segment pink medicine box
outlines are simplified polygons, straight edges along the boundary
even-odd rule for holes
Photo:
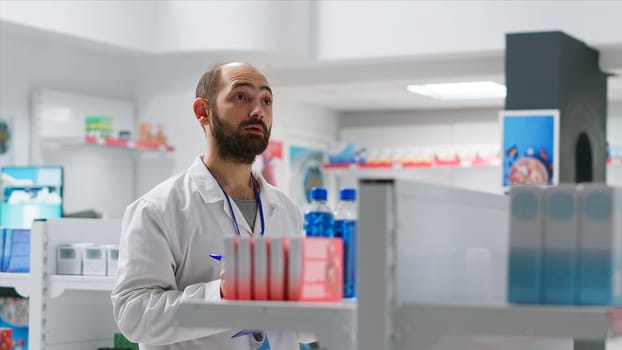
[[[338,238],[299,237],[301,238],[290,238],[289,247],[288,280],[288,299],[302,301],[341,301],[343,297],[343,241]]]

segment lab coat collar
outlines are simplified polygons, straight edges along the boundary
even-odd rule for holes
[[[203,156],[198,156],[188,170],[188,172],[193,181],[196,186],[196,189],[208,204],[226,200],[224,196],[218,184],[218,183],[208,170],[203,161]]]
[[[269,235],[270,229],[274,230],[274,225],[271,225],[271,219],[275,213],[279,211],[282,204],[279,199],[277,191],[273,186],[268,183],[260,173],[253,171],[253,176],[260,184],[260,195],[265,223],[265,230],[264,235]],[[261,236],[261,231],[260,214],[258,209],[256,216],[254,232],[254,236],[257,237]]]
[[[189,174],[196,186],[196,189],[207,203],[214,203],[219,201],[223,201],[223,209],[227,216],[231,218],[231,214],[227,203],[223,193],[218,183],[206,167],[203,161],[203,156],[198,156],[189,169]],[[266,235],[270,228],[269,221],[282,205],[279,200],[277,190],[265,180],[261,174],[253,171],[253,175],[260,185],[260,194],[264,215]],[[242,214],[232,200],[232,204],[234,208],[237,221],[241,231],[246,231],[251,232],[250,228],[244,219]],[[254,233],[260,235],[261,230],[259,213],[258,211]]]

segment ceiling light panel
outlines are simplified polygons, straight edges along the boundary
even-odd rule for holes
[[[408,85],[407,90],[414,93],[430,97],[441,100],[461,100],[484,99],[501,99],[506,97],[506,87],[493,81],[475,81],[473,82],[441,83],[435,84],[412,85]]]

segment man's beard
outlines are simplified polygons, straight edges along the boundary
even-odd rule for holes
[[[256,156],[262,153],[267,147],[271,131],[260,119],[250,119],[242,121],[236,128],[228,124],[218,116],[215,110],[212,110],[212,123],[210,123],[211,132],[216,142],[217,151],[219,156],[223,159],[245,164],[252,164]],[[254,125],[261,126],[264,136],[245,132],[244,128]]]

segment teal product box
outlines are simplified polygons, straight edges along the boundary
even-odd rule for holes
[[[542,296],[544,304],[575,304],[577,292],[576,282],[578,259],[578,198],[576,184],[564,184],[559,186],[549,187],[544,190],[545,227],[544,234]]]
[[[579,188],[581,208],[579,223],[580,240],[578,282],[578,304],[587,305],[622,305],[622,189],[600,184],[580,184]]]
[[[4,228],[2,231],[3,240],[2,254],[2,258],[0,261],[0,272],[16,272],[25,273],[29,272],[30,262],[30,229],[14,229]]]
[[[542,254],[544,221],[544,211],[542,207],[543,188],[536,186],[528,186],[519,185],[510,187],[510,216],[509,220],[510,230],[510,238],[508,269],[508,301],[512,303],[533,304],[539,304],[542,300]]]

